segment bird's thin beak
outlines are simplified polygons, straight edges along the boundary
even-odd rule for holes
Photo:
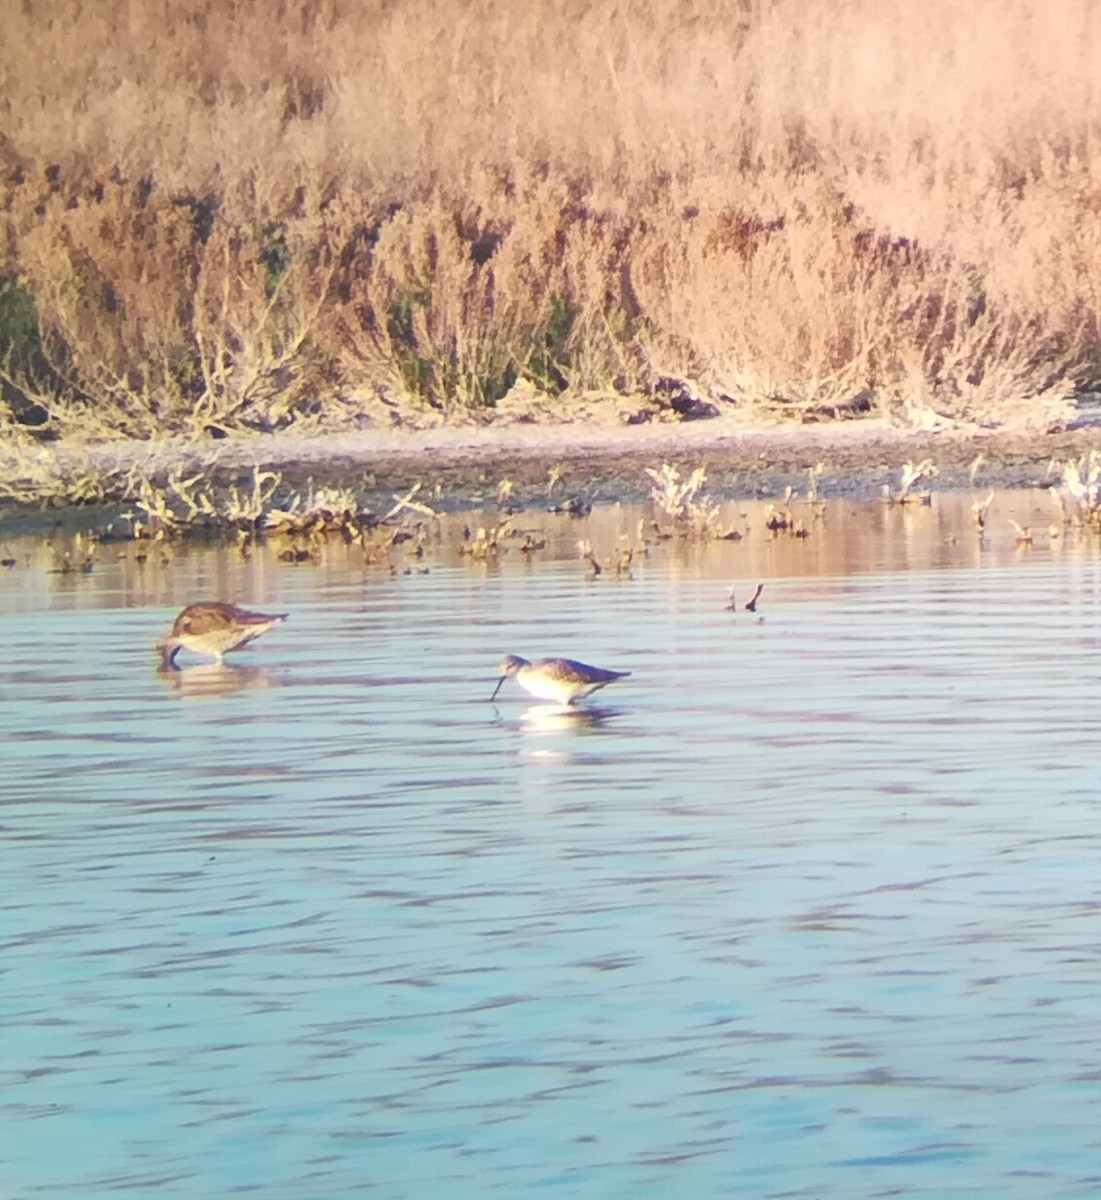
[[[179,644],[169,637],[158,640],[156,648],[160,654],[162,669],[179,671],[175,659],[180,648]]]
[[[496,686],[490,698],[491,703],[495,699],[500,689],[500,688],[507,678],[508,676],[502,675],[498,681]]]

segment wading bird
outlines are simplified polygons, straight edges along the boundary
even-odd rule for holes
[[[499,680],[490,699],[494,700],[506,679],[514,677],[522,687],[537,698],[554,701],[563,705],[571,705],[609,684],[629,675],[631,673],[594,667],[574,660],[561,658],[547,658],[530,661],[515,655],[508,655],[501,662]]]
[[[165,667],[174,667],[176,655],[181,648],[200,654],[210,656],[221,664],[226,653],[240,648],[286,619],[288,614],[267,614],[245,610],[231,603],[215,601],[193,603],[184,608],[176,618],[169,634],[159,639],[156,644]]]

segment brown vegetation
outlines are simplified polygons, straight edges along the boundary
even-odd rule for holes
[[[26,425],[86,438],[353,427],[375,422],[485,416],[520,382],[551,398],[660,393],[800,417],[873,411],[910,420],[1053,421],[1076,389],[1095,381],[1101,356],[1101,29],[1089,0],[934,0],[922,6],[899,0],[645,0],[503,4],[482,0],[147,0],[143,4],[41,2],[6,6],[2,47],[0,335],[10,440]]]

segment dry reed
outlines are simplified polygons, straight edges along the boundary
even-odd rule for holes
[[[0,46],[1,128],[0,356],[9,406],[79,438],[353,426],[382,419],[487,415],[520,380],[553,397],[551,413],[575,395],[638,394],[674,380],[716,403],[801,417],[879,412],[918,422],[1051,423],[1066,416],[1071,396],[1101,375],[1101,28],[1090,0],[935,0],[920,6],[901,0],[595,0],[503,5],[486,0],[322,0],[40,3],[7,7]]]

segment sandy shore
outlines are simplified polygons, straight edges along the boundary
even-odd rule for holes
[[[155,472],[179,466],[210,468],[220,478],[230,479],[253,467],[277,469],[296,482],[353,483],[369,492],[405,488],[418,481],[439,487],[453,505],[469,502],[503,479],[513,479],[521,491],[543,487],[551,467],[565,467],[569,489],[586,491],[600,499],[633,499],[647,493],[649,481],[643,468],[667,462],[707,468],[710,493],[731,497],[775,494],[821,462],[820,490],[855,495],[890,481],[904,462],[932,459],[939,469],[938,488],[970,484],[970,468],[980,454],[984,459],[976,475],[980,486],[1022,486],[1048,482],[1050,460],[1072,460],[1101,445],[1101,418],[1090,414],[1057,433],[947,429],[915,432],[872,419],[802,426],[750,424],[727,416],[689,422],[594,428],[578,424],[520,424],[411,430],[385,429],[309,438],[284,433],[203,443],[124,443],[98,447],[96,457],[104,465],[142,463]]]
[[[420,495],[438,509],[454,511],[494,502],[502,480],[513,481],[512,499],[519,504],[546,504],[551,469],[561,481],[553,493],[559,503],[573,495],[589,503],[644,501],[652,485],[645,469],[672,462],[686,472],[701,465],[707,470],[706,494],[715,500],[779,496],[787,486],[805,491],[808,471],[821,464],[816,484],[820,494],[875,498],[885,485],[897,485],[903,463],[932,460],[938,472],[920,485],[933,490],[1046,486],[1057,478],[1053,463],[1075,461],[1101,445],[1101,409],[1094,408],[1060,431],[1037,432],[948,428],[920,432],[872,419],[805,425],[751,423],[730,415],[692,421],[631,425],[593,425],[580,422],[378,429],[316,437],[282,433],[202,441],[119,442],[67,447],[63,442],[41,447],[37,456],[49,456],[52,474],[77,480],[83,475],[133,469],[163,482],[173,471],[206,476],[217,486],[251,485],[254,470],[273,470],[283,477],[280,494],[324,486],[347,486],[373,512],[389,510],[396,496],[421,483]],[[74,528],[107,528],[120,506],[59,508],[55,500],[49,507],[0,507],[0,533],[34,535],[61,525]]]

